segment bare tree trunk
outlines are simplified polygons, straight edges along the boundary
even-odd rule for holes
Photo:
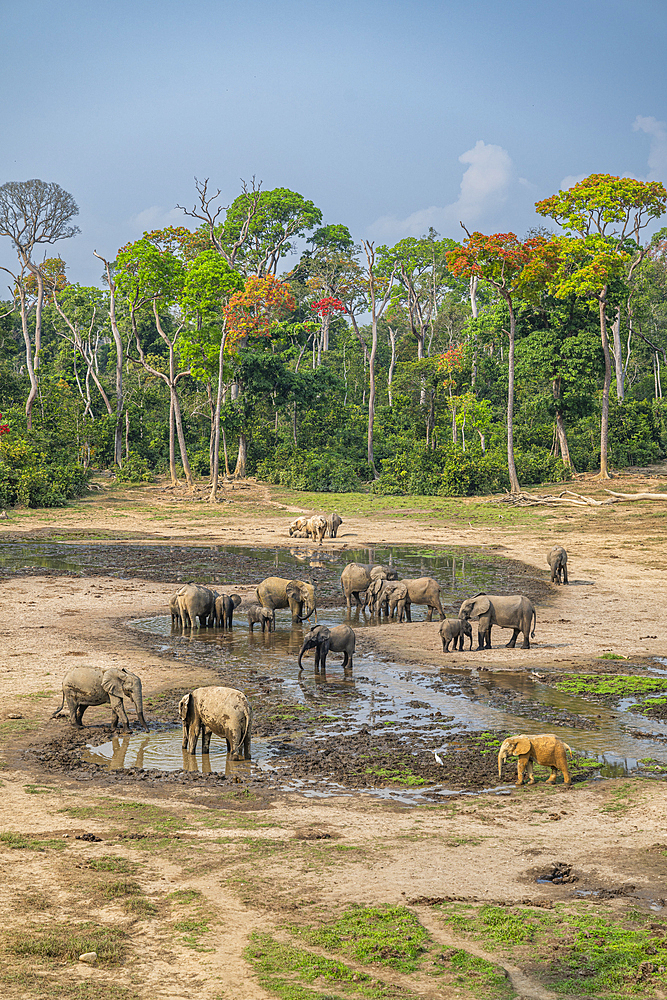
[[[171,482],[172,486],[177,486],[178,482],[175,459],[175,425],[173,401],[170,394],[169,436],[169,451],[170,473]]]
[[[237,459],[234,475],[235,479],[240,479],[245,478],[247,461],[247,441],[245,432],[241,432],[239,435],[239,443]]]
[[[127,461],[129,454],[129,414],[128,410],[125,410],[125,460]]]
[[[227,479],[231,479],[231,475],[229,467],[227,446],[226,437],[224,426],[221,426],[223,444],[223,448],[225,465],[225,472]]]
[[[470,301],[472,316],[475,321],[478,317],[478,309],[476,293],[477,294],[478,278],[475,274],[470,277],[469,287]],[[471,387],[474,389],[477,377],[478,359],[478,347],[477,334],[473,334],[473,352],[471,378]]]
[[[388,374],[388,398],[390,409],[393,405],[392,392],[392,387],[393,375],[395,370],[396,360],[396,333],[390,325],[389,328],[389,337],[391,348],[391,359]]]
[[[213,456],[211,468],[212,476],[211,492],[209,496],[209,502],[217,502],[217,493],[219,473],[219,459],[220,449],[221,409],[222,402],[223,380],[224,351],[227,334],[226,325],[224,326],[221,340],[219,358],[218,381],[215,412],[213,423]]]
[[[38,393],[38,384],[36,372],[33,360],[33,347],[28,324],[28,309],[22,277],[18,277],[17,283],[19,295],[22,331],[26,353],[26,364],[31,386],[25,409],[27,421],[27,429],[32,430],[32,409],[34,401]]]
[[[111,329],[116,351],[116,419],[114,443],[114,463],[120,467],[122,463],[122,440],[121,417],[124,405],[123,384],[123,373],[124,355],[123,342],[117,325],[115,305],[115,284],[112,278],[110,263],[94,251],[95,256],[102,261],[105,266],[109,291],[109,316]]]
[[[507,294],[506,299],[508,305],[510,318],[509,345],[508,395],[507,410],[507,439],[508,469],[511,491],[513,493],[520,493],[520,487],[516,471],[514,456],[513,429],[514,387],[515,316],[512,304],[511,297]]]
[[[570,455],[564,420],[558,404],[561,399],[561,379],[558,377],[553,379],[552,384],[552,393],[556,406],[556,432],[563,463],[574,471],[574,467]]]
[[[611,478],[608,469],[608,434],[609,412],[609,396],[611,381],[611,363],[605,310],[607,291],[607,286],[605,286],[599,298],[599,308],[601,339],[605,363],[605,372],[603,388],[601,424],[601,441],[600,478],[605,479]]]
[[[613,342],[613,351],[615,370],[617,394],[618,401],[624,401],[624,370],[620,332],[621,312],[620,305],[616,309],[614,319],[612,326]]]

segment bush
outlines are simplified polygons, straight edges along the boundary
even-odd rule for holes
[[[335,453],[327,451],[295,451],[288,454],[279,449],[273,456],[257,464],[256,476],[270,483],[305,491],[346,493],[359,491],[361,482],[352,462],[345,460]]]
[[[26,440],[18,439],[10,442],[4,440],[0,452],[0,506],[7,507],[19,504],[28,507],[64,507],[69,499],[81,495],[85,490],[90,474],[80,466],[72,463],[54,465],[48,462],[46,456],[38,451]]]
[[[122,468],[116,470],[116,477],[118,482],[123,483],[132,483],[153,482],[153,477],[152,472],[146,459],[140,456],[134,452],[130,452],[128,456],[124,459]]]

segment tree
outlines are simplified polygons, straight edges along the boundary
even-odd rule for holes
[[[633,272],[647,251],[640,244],[641,231],[654,219],[663,214],[667,208],[667,192],[661,182],[648,182],[602,174],[593,174],[568,189],[536,203],[537,214],[553,218],[567,233],[559,239],[560,263],[550,283],[551,290],[558,297],[566,297],[572,293],[596,300],[598,307],[601,339],[605,364],[602,404],[600,477],[609,479],[608,452],[609,393],[611,382],[611,361],[607,329],[610,286]],[[617,364],[623,367],[619,336],[616,352]]]
[[[514,404],[514,366],[516,319],[514,305],[514,299],[528,293],[538,282],[546,280],[546,275],[555,265],[555,251],[553,243],[540,236],[530,238],[522,243],[513,233],[495,234],[489,237],[474,231],[461,246],[447,254],[447,262],[454,275],[471,279],[475,276],[491,285],[505,302],[509,312],[509,345],[507,411],[507,456],[511,492],[518,493],[520,489],[514,458],[513,422]]]
[[[0,236],[10,237],[18,256],[19,270],[15,275],[5,267],[1,268],[14,279],[15,291],[20,304],[22,330],[26,353],[26,363],[31,385],[25,408],[28,429],[32,429],[32,409],[39,390],[38,380],[41,346],[41,326],[44,297],[43,271],[33,259],[34,250],[37,245],[54,243],[61,239],[73,237],[81,230],[70,222],[78,213],[78,208],[72,196],[56,183],[33,179],[21,182],[8,182],[0,187]],[[36,280],[36,292],[34,303],[35,324],[33,344],[29,331],[28,316],[30,310],[24,282],[29,274]]]
[[[293,240],[303,236],[322,222],[322,213],[313,203],[297,193],[285,188],[277,188],[272,190],[260,192],[256,201],[252,192],[244,192],[236,198],[228,210],[221,231],[217,236],[220,246],[226,249],[237,246],[245,230],[247,236],[239,247],[236,258],[236,267],[246,276],[253,274],[263,277],[267,275],[275,276],[280,260],[293,250]]]

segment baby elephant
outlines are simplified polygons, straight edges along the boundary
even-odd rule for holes
[[[556,779],[558,770],[562,771],[565,785],[570,786],[571,780],[567,766],[566,752],[572,752],[570,747],[553,734],[527,735],[521,735],[507,738],[500,747],[498,758],[498,771],[501,778],[502,765],[508,755],[519,756],[516,786],[523,785],[524,771],[528,776],[530,785],[534,783],[533,770],[533,761],[550,767],[552,772],[546,783],[554,783]]]
[[[254,624],[260,624],[263,633],[268,630],[269,633],[275,629],[275,624],[273,620],[273,611],[270,609],[259,604],[251,604],[247,610],[247,614],[250,632],[254,631]]]
[[[562,583],[567,585],[569,583],[568,579],[567,564],[567,554],[565,549],[555,544],[546,557],[551,569],[551,582],[559,585]]]
[[[456,619],[454,620],[444,620],[440,626],[440,633],[442,640],[442,646],[443,652],[449,652],[449,645],[453,638],[452,650],[456,651],[458,642],[458,649],[463,652],[464,646],[464,639],[467,635],[470,640],[470,651],[472,648],[472,629],[468,621]]]

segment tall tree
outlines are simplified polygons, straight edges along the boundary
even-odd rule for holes
[[[461,246],[447,254],[448,264],[454,274],[469,279],[475,276],[491,285],[503,299],[509,312],[509,343],[507,411],[507,458],[511,492],[516,493],[520,492],[514,457],[514,370],[516,321],[514,301],[524,293],[527,286],[538,280],[537,274],[531,273],[529,265],[540,262],[540,278],[545,267],[554,260],[555,253],[551,244],[542,236],[534,237],[522,242],[512,233],[496,234],[489,237],[474,231]]]
[[[42,269],[33,259],[35,247],[44,244],[53,244],[59,240],[75,236],[81,230],[70,222],[78,213],[78,208],[72,196],[56,183],[33,179],[20,182],[8,182],[0,186],[0,235],[10,238],[18,255],[19,269],[16,274],[3,267],[14,279],[15,293],[19,298],[22,330],[26,353],[26,363],[31,385],[25,408],[28,429],[32,429],[32,409],[39,390],[38,376],[40,362],[44,285]],[[36,294],[34,298],[34,341],[31,337],[28,319],[30,308],[25,286],[26,276],[32,276],[36,284]]]
[[[600,477],[609,479],[608,454],[609,394],[611,382],[611,361],[607,327],[610,284],[623,278],[626,271],[631,275],[647,251],[640,243],[642,229],[667,210],[667,192],[662,183],[655,181],[646,182],[604,174],[593,174],[568,189],[536,203],[537,214],[553,218],[565,231],[566,235],[560,239],[561,262],[550,285],[556,297],[565,297],[573,293],[593,299],[597,302],[605,369],[602,400]],[[622,367],[620,336],[616,348],[617,363]]]
[[[122,417],[124,404],[123,374],[125,358],[125,353],[123,341],[118,325],[116,307],[116,296],[115,265],[94,251],[94,256],[104,264],[106,281],[109,292],[109,321],[116,352],[115,379],[116,391],[116,413],[114,439],[114,462],[118,467],[122,467]]]

